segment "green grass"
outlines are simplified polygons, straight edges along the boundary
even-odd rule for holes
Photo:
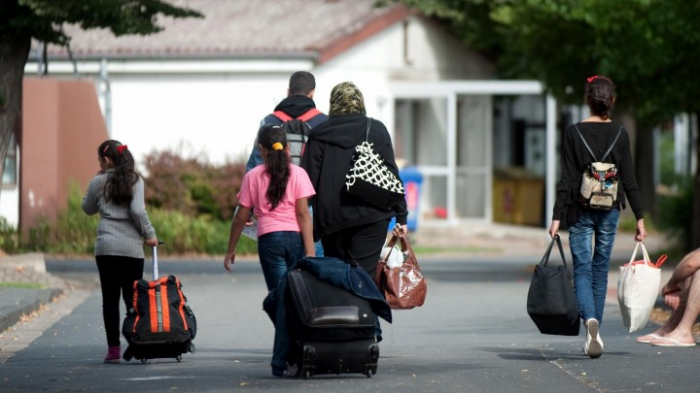
[[[13,282],[0,282],[0,289],[4,288],[8,288],[31,289],[40,289],[44,288],[44,284],[35,283]]]

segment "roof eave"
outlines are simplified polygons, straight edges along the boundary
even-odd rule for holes
[[[415,13],[403,5],[397,5],[389,12],[373,19],[361,29],[351,34],[344,36],[324,47],[320,49],[317,60],[317,64],[322,64],[330,60],[343,53],[352,47],[366,40],[387,28]]]

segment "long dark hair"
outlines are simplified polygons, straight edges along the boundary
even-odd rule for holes
[[[616,90],[615,86],[612,80],[603,76],[595,76],[588,78],[588,82],[586,85],[586,104],[590,107],[591,114],[599,116],[601,119],[605,120],[609,118],[615,104]]]
[[[257,138],[257,142],[266,152],[265,164],[266,172],[270,178],[270,182],[266,194],[267,200],[272,206],[272,211],[276,208],[282,200],[285,195],[291,169],[290,170],[291,161],[287,149],[287,141],[286,134],[279,126],[268,124],[262,126],[259,130]]]
[[[127,146],[115,140],[107,140],[98,146],[98,156],[102,161],[107,156],[113,164],[112,170],[109,174],[103,191],[104,199],[118,205],[122,205],[129,204],[133,198],[133,186],[138,180],[139,176],[134,168],[134,159]]]

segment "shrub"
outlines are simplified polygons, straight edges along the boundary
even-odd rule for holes
[[[51,227],[49,221],[45,217],[41,216],[36,219],[34,224],[28,231],[28,237],[26,247],[31,251],[35,251],[44,252],[48,251],[51,243],[50,234]]]
[[[661,195],[659,199],[659,205],[657,223],[658,227],[670,237],[677,239],[679,247],[685,252],[692,250],[692,220],[688,218],[692,215],[693,207],[694,184],[692,176],[678,176],[673,183],[674,184],[666,195]]]
[[[163,246],[166,253],[175,254],[193,253],[220,254],[225,254],[228,245],[229,231],[228,223],[217,220],[213,220],[206,216],[190,217],[180,212],[157,209],[153,209],[149,214],[159,240],[166,242]],[[237,253],[243,255],[257,252],[257,244],[250,239],[242,237],[237,248]]]
[[[198,157],[183,158],[181,150],[179,151],[168,150],[160,152],[153,152],[145,157],[145,164],[148,175],[146,179],[146,201],[148,205],[170,211],[177,211],[190,216],[201,214],[208,215],[218,219],[229,220],[232,216],[234,210],[238,203],[237,195],[245,169],[244,162],[228,162],[219,166],[213,165]]]
[[[59,213],[56,221],[53,227],[52,243],[50,247],[51,251],[62,253],[68,253],[91,254],[94,250],[94,243],[96,235],[96,230],[99,219],[99,214],[89,216],[82,211],[82,202],[83,196],[81,188],[76,181],[71,181],[69,185],[67,204]]]
[[[6,218],[0,216],[0,247],[5,253],[10,254],[16,253],[18,251],[19,245],[18,233],[16,229],[8,223]]]

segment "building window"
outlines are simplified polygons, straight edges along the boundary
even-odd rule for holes
[[[2,176],[2,186],[16,186],[17,182],[17,148],[14,136],[11,136],[8,145],[8,149],[4,165],[4,170]]]

